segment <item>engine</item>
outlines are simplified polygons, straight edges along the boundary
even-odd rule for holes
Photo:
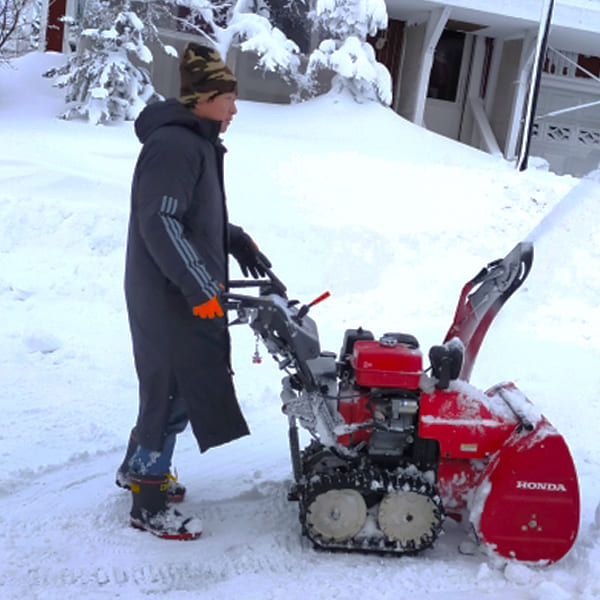
[[[415,465],[424,471],[435,467],[437,463],[437,444],[430,440],[422,440],[417,437],[420,388],[423,371],[423,358],[417,339],[412,335],[400,333],[387,333],[376,341],[371,332],[359,329],[346,331],[340,355],[340,378],[338,398],[338,411],[353,431],[341,435],[337,440],[342,446],[366,453],[375,464],[390,467]]]

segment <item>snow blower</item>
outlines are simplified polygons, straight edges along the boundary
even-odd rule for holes
[[[288,300],[286,286],[267,268],[268,278],[257,282],[232,281],[232,288],[259,286],[258,296],[227,293],[226,308],[237,311],[236,323],[248,323],[286,374],[282,381],[282,412],[287,415],[294,484],[288,496],[298,502],[302,531],[317,548],[405,555],[416,554],[432,546],[442,530],[445,517],[469,521],[481,547],[506,559],[549,564],[565,556],[575,541],[579,523],[579,492],[575,467],[565,440],[513,383],[500,383],[483,392],[468,382],[483,337],[500,308],[525,280],[533,262],[533,246],[523,241],[506,256],[487,265],[462,289],[452,324],[442,344],[432,347],[428,353],[430,368],[425,370],[418,340],[408,333],[388,332],[376,339],[371,331],[361,328],[346,330],[339,355],[321,350],[316,323],[308,315],[309,309],[328,294],[307,305]],[[312,434],[310,444],[300,449],[298,424]]]

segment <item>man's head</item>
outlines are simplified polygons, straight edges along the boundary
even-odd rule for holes
[[[179,100],[188,107],[198,116],[222,122],[221,132],[225,131],[237,111],[235,105],[237,86],[236,78],[225,64],[217,51],[211,48],[190,42],[184,50],[180,63],[181,90]]]

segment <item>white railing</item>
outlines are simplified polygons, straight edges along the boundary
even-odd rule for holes
[[[571,78],[575,78],[577,69],[579,68],[577,63],[578,53],[576,52],[558,51],[550,47],[547,49],[544,66],[544,72],[554,75]]]
[[[600,148],[600,127],[579,126],[572,124],[539,121],[534,124],[532,135],[533,138],[541,142],[551,142],[572,146],[594,148]]]

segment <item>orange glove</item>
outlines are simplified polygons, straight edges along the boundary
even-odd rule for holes
[[[223,317],[224,313],[222,308],[220,305],[216,295],[206,302],[202,304],[193,307],[193,315],[204,319],[207,318],[211,319],[215,317]]]

